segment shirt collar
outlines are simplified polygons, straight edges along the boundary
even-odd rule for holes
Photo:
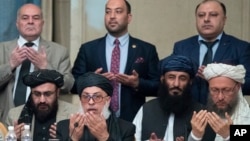
[[[206,41],[200,34],[198,37],[198,41],[200,44],[202,40],[205,41]],[[219,34],[216,38],[216,40],[220,41],[223,33]]]
[[[125,45],[127,42],[129,38],[129,34],[127,33],[122,36],[118,38],[118,39],[120,43],[121,47]],[[107,38],[106,36],[109,45],[111,46],[115,45],[114,44],[115,39],[117,38],[109,34],[107,34]]]
[[[21,36],[19,36],[18,40],[18,44],[20,47],[24,46],[24,44],[28,42],[28,41]],[[37,48],[39,46],[39,42],[40,38],[39,36],[36,40],[32,41]]]

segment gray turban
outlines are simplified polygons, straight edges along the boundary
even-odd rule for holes
[[[77,91],[80,97],[82,92],[86,87],[90,87],[95,86],[100,88],[107,93],[108,96],[112,96],[113,91],[113,87],[110,81],[111,80],[109,80],[105,77],[99,74],[97,74],[93,72],[89,72],[82,75],[83,76],[78,77],[76,84],[77,84]]]
[[[246,71],[243,65],[239,65],[235,66],[219,63],[211,63],[213,64],[208,64],[206,68],[204,69],[203,74],[206,80],[210,80],[212,78],[222,76],[227,77],[236,81],[243,84],[244,83],[244,79]]]
[[[54,83],[58,88],[62,87],[64,83],[63,76],[63,75],[58,72],[54,70],[42,69],[38,70],[37,70],[28,74],[23,77],[23,83],[26,85],[31,87],[32,88],[33,88],[39,85],[50,82],[50,83]]]
[[[194,70],[192,60],[187,57],[179,55],[172,55],[167,57],[162,60],[161,61],[161,67],[160,65],[161,75],[162,75],[169,71],[180,71],[188,73],[190,76],[190,78],[193,78],[195,76],[195,72]]]

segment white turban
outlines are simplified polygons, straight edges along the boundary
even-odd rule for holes
[[[206,80],[210,80],[212,78],[222,76],[230,78],[242,84],[246,81],[244,79],[246,71],[243,65],[239,65],[235,66],[219,63],[211,63],[213,64],[208,64],[206,68],[204,69],[203,74]]]

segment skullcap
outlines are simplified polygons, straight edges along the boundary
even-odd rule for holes
[[[162,75],[166,73],[166,72],[173,71],[180,71],[188,73],[190,76],[190,78],[193,78],[195,74],[192,61],[187,57],[180,55],[173,55],[169,56],[165,58],[161,61],[161,73]]]
[[[246,71],[243,65],[239,65],[235,66],[230,65],[221,63],[211,63],[213,64],[208,64],[206,68],[204,69],[203,74],[206,80],[210,80],[212,78],[222,76],[230,78],[238,82],[243,84],[244,83],[244,79]]]
[[[108,96],[112,96],[113,91],[113,87],[110,81],[111,80],[109,80],[105,77],[99,74],[97,74],[93,72],[88,72],[84,74],[77,79],[77,91],[80,97],[82,92],[86,87],[90,87],[95,86],[100,88],[107,93]]]
[[[23,77],[23,83],[26,85],[31,87],[32,88],[42,84],[50,82],[50,83],[54,83],[58,88],[62,87],[64,84],[63,75],[55,70],[41,69],[39,70],[37,70],[33,72],[31,72]]]

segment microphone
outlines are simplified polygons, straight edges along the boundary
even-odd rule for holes
[[[72,133],[71,133],[69,141],[70,141],[75,130],[75,128],[76,128],[80,125],[78,124],[80,123],[76,122],[75,121],[74,126]]]

